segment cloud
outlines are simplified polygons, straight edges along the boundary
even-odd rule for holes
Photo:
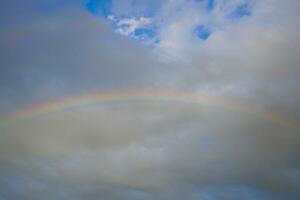
[[[295,131],[270,123],[265,123],[251,115],[208,107],[201,106],[164,103],[129,103],[94,106],[90,108],[73,109],[58,113],[53,113],[9,127],[2,133],[1,148],[1,170],[5,176],[2,182],[8,191],[14,190],[12,186],[5,184],[4,180],[16,182],[18,188],[24,188],[24,183],[32,182],[32,187],[23,189],[25,193],[15,194],[29,198],[31,194],[44,194],[48,191],[52,191],[56,195],[61,187],[69,187],[73,190],[65,190],[66,198],[73,196],[81,199],[80,195],[87,193],[99,197],[104,197],[106,188],[113,188],[111,192],[106,193],[107,198],[114,198],[114,194],[120,190],[123,197],[133,198],[136,192],[141,195],[161,198],[175,196],[179,199],[194,194],[198,194],[203,188],[221,184],[244,184],[253,185],[269,193],[280,190],[282,194],[295,190],[298,186],[285,176],[277,175],[284,170],[297,165],[298,161],[293,161],[297,156],[298,137]],[[85,185],[81,188],[76,188],[80,185]],[[249,195],[255,195],[250,190]],[[241,195],[248,196],[242,191]],[[229,196],[234,194],[229,191]],[[218,126],[214,125],[217,120]],[[55,183],[62,185],[58,187]]]
[[[127,36],[132,35],[137,29],[147,27],[150,23],[151,25],[151,19],[149,18],[141,17],[140,19],[128,18],[124,18],[117,21],[116,24],[119,28],[116,30],[121,34]],[[111,19],[114,20],[114,18],[112,15]]]
[[[32,1],[20,6],[17,1],[1,2],[1,16],[0,59],[0,116],[4,117],[11,112],[44,102],[97,92],[139,90],[179,91],[201,93],[223,99],[230,99],[245,104],[252,109],[279,114],[284,120],[298,123],[300,119],[299,66],[299,2],[295,0],[245,1],[240,0],[220,1],[107,1],[106,14],[99,7],[100,0],[81,4],[70,1],[48,8],[49,1]],[[143,199],[147,200],[158,199],[299,199],[299,129],[277,124],[265,118],[216,105],[192,104],[181,102],[141,101],[120,101],[112,103],[92,105],[63,110],[20,121],[9,126],[0,128],[0,199]],[[90,3],[97,12],[91,14],[85,9]],[[207,30],[209,34],[206,39],[200,39]],[[8,18],[8,12],[13,13],[12,18]]]

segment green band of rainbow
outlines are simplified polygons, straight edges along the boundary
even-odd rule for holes
[[[50,102],[46,102],[9,115],[0,120],[0,127],[1,127],[13,124],[21,120],[30,119],[45,114],[52,112],[57,112],[63,110],[67,108],[75,107],[79,107],[87,105],[103,103],[109,103],[127,101],[136,100],[145,101],[166,101],[181,102],[212,105],[220,106],[226,108],[235,110],[241,112],[252,114],[277,124],[283,125],[288,127],[300,129],[297,124],[292,122],[281,116],[271,112],[263,112],[248,105],[242,104],[228,99],[213,97],[205,94],[189,93],[174,91],[122,91],[120,92],[114,92],[98,93],[90,95],[71,98]]]

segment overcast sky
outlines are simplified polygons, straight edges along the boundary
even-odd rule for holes
[[[142,100],[135,101],[121,100],[110,103],[100,103],[61,110],[17,121],[6,126],[0,126],[0,200],[70,200],[170,200],[293,200],[300,199],[300,108],[300,0],[87,0],[10,0],[0,2],[0,119],[4,121],[13,113],[48,102],[53,102],[99,93],[134,91],[140,92],[151,91],[187,93],[195,95],[201,94],[218,99],[229,99],[261,113],[272,113],[282,119],[283,123],[263,116],[220,105],[211,105],[193,102]]]

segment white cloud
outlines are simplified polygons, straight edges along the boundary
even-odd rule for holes
[[[121,34],[127,36],[128,36],[132,35],[135,31],[135,30],[139,28],[143,28],[151,24],[153,19],[145,17],[135,18],[137,17],[125,18],[117,19],[113,16],[110,16],[107,18],[115,22],[117,27],[116,31]]]

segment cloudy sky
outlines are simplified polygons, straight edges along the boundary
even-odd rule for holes
[[[300,0],[294,0],[26,0],[0,1],[0,200],[87,200],[183,200],[300,200],[300,27]],[[91,95],[108,96],[113,93],[118,95],[108,101],[93,101]],[[72,107],[66,103],[66,99],[73,99]],[[90,100],[86,103],[81,103],[82,96]],[[206,96],[206,102],[196,97]],[[46,105],[60,105],[55,109]],[[181,94],[186,94],[187,98],[181,98]]]

